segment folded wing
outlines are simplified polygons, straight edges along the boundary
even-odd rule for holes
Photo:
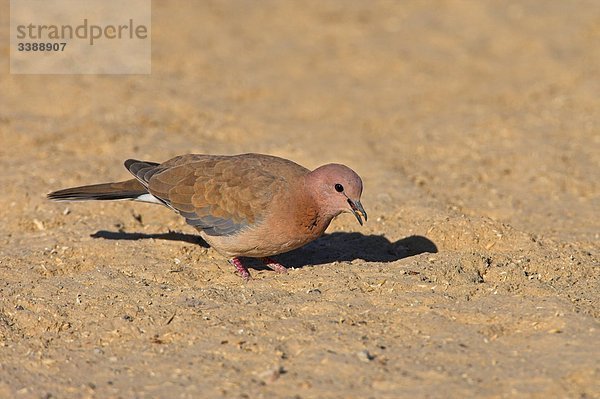
[[[270,173],[259,158],[200,155],[187,155],[172,159],[160,165],[143,161],[129,160],[124,164],[130,171],[148,190],[156,198],[186,218],[186,222],[212,236],[225,236],[234,234],[261,221],[275,192],[285,184],[285,180]]]

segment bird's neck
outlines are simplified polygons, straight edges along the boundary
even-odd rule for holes
[[[301,196],[302,197],[301,202],[304,206],[301,206],[302,212],[303,228],[315,235],[320,235],[326,230],[333,218],[341,213],[330,209],[329,205],[319,193],[319,182],[311,177],[310,173],[305,180]]]

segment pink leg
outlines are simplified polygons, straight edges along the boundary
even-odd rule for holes
[[[278,273],[287,273],[287,270],[285,266],[284,266],[272,259],[267,257],[263,257],[265,258],[261,258],[261,259],[267,266],[273,270]]]
[[[251,276],[248,270],[236,256],[228,261],[234,266],[244,280],[247,281],[251,279]]]

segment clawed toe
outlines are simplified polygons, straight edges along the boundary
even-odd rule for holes
[[[251,280],[251,276],[246,266],[244,266],[240,259],[235,257],[229,260],[229,264],[230,262],[236,269],[242,278],[246,281]],[[265,264],[267,266],[274,271],[282,274],[287,273],[287,268],[274,260],[270,258],[260,258]]]
[[[261,258],[261,259],[269,268],[278,273],[287,273],[287,268],[274,260],[270,258],[266,257],[265,258]]]

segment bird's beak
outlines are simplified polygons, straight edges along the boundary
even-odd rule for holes
[[[363,225],[363,222],[361,218],[361,213],[364,218],[365,221],[367,221],[367,214],[362,205],[359,201],[355,201],[349,198],[348,197],[348,202],[351,208],[352,213],[354,214],[358,221],[361,226]]]

